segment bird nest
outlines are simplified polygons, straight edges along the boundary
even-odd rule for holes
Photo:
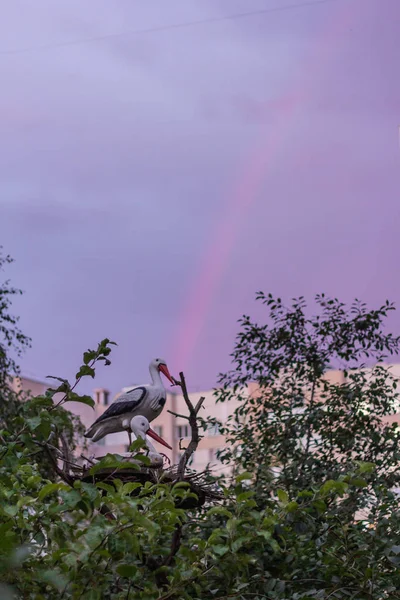
[[[147,482],[165,484],[172,488],[179,483],[185,482],[190,495],[176,496],[176,506],[185,509],[190,509],[202,506],[206,503],[214,503],[223,499],[223,495],[208,471],[198,472],[187,470],[182,474],[178,464],[167,468],[151,465],[144,465],[140,461],[127,457],[123,457],[116,455],[107,455],[107,457],[101,457],[98,462],[86,458],[82,464],[64,462],[63,457],[59,456],[59,460],[63,463],[62,471],[72,484],[76,480],[94,484],[99,482],[110,483],[117,479],[123,483],[137,482],[143,485]],[[130,494],[135,495],[140,494],[140,489],[138,488]],[[107,460],[103,460],[107,458],[110,463],[107,467]]]
[[[143,484],[147,482],[166,484],[172,488],[178,484],[186,483],[190,494],[176,494],[175,505],[180,508],[192,509],[201,506],[207,502],[212,503],[223,499],[223,495],[216,485],[215,480],[208,471],[198,473],[187,469],[187,465],[198,446],[200,439],[198,417],[199,411],[205,399],[203,395],[194,406],[189,398],[184,376],[181,371],[179,381],[174,379],[175,385],[179,385],[189,413],[187,416],[168,411],[173,415],[187,420],[191,430],[191,438],[187,448],[183,449],[179,464],[165,469],[162,456],[157,453],[148,452],[144,454],[109,455],[92,459],[82,455],[79,465],[70,454],[67,442],[62,438],[62,451],[47,443],[43,444],[56,472],[65,481],[71,485],[78,480],[90,483],[104,482],[111,483],[117,479],[123,483],[136,482]],[[139,444],[136,449],[146,448],[146,442],[138,440]],[[131,495],[136,495],[141,492],[138,487]],[[130,449],[133,450],[134,442]]]

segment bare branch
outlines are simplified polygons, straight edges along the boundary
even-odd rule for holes
[[[197,448],[200,439],[198,421],[198,413],[205,399],[204,396],[200,398],[195,407],[193,405],[189,397],[184,375],[181,371],[180,376],[180,382],[179,384],[181,388],[183,397],[188,408],[189,412],[188,420],[191,428],[191,440],[189,444],[186,448],[179,462],[177,473],[178,475],[178,479],[182,481],[184,478],[186,466],[192,455]]]
[[[197,403],[195,409],[194,408],[196,415],[197,415],[205,399],[204,397],[201,397]]]
[[[69,465],[72,461],[71,460],[72,458],[69,446],[66,438],[64,433],[60,433],[59,437],[60,439],[63,451],[63,461],[64,459],[63,469],[64,473],[68,476],[69,472]]]
[[[177,470],[177,476],[179,481],[183,480],[185,476],[186,465],[197,448],[200,439],[197,415],[205,399],[204,397],[200,398],[195,408],[189,397],[184,375],[181,371],[180,376],[180,381],[174,380],[175,385],[179,385],[182,391],[183,397],[188,408],[189,416],[181,415],[172,411],[167,411],[175,416],[181,418],[188,420],[191,430],[191,439],[189,444],[184,450],[183,454],[180,459]],[[181,545],[182,531],[182,525],[177,523],[171,542],[170,552],[163,563],[165,566],[169,566],[172,562]],[[182,438],[179,442],[179,449],[181,449]]]
[[[174,416],[177,417],[184,419],[189,420],[189,417],[175,412],[168,409],[167,408],[167,412],[168,412]]]

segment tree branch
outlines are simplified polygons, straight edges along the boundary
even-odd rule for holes
[[[193,405],[189,397],[184,375],[181,371],[180,376],[180,381],[175,381],[175,383],[181,387],[183,397],[189,411],[189,416],[185,418],[188,419],[191,430],[191,440],[184,452],[179,462],[177,473],[178,473],[178,480],[183,481],[187,464],[193,454],[196,450],[200,440],[199,429],[197,419],[198,421],[198,413],[205,399],[205,396],[200,398],[195,407]]]
[[[174,416],[177,417],[188,420],[189,418],[188,416],[182,415],[173,411],[172,411],[168,409],[167,408],[167,412],[168,412]]]
[[[184,479],[187,464],[197,447],[200,440],[199,429],[197,421],[198,419],[197,415],[205,399],[204,396],[200,398],[195,407],[193,405],[189,397],[184,374],[180,371],[180,381],[174,380],[175,384],[180,386],[186,404],[189,411],[189,416],[185,416],[168,411],[172,414],[181,418],[187,419],[191,428],[191,441],[184,451],[179,463],[177,472],[179,482]],[[171,542],[170,552],[163,564],[168,567],[172,562],[181,545],[182,531],[182,524],[177,524],[174,531]]]
[[[50,448],[47,444],[43,444],[43,446],[52,464],[53,468],[60,478],[70,485],[72,486],[73,484],[73,478],[71,478],[69,474],[64,472],[62,469],[60,469],[57,463],[57,459],[54,457],[53,453]]]

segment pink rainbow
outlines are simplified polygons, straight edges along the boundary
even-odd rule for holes
[[[330,25],[322,36],[325,51],[315,55],[313,68],[309,65],[306,73],[312,73],[314,77],[309,77],[308,86],[301,80],[293,85],[288,93],[279,99],[280,118],[271,132],[263,131],[261,140],[246,162],[241,175],[228,200],[228,205],[216,225],[213,236],[202,258],[200,269],[196,274],[186,300],[172,355],[172,362],[180,370],[185,371],[189,365],[218,284],[224,273],[241,227],[252,206],[265,179],[271,160],[284,147],[288,134],[292,133],[295,122],[295,117],[310,93],[311,84],[315,77],[315,72],[325,65],[324,55],[331,49],[332,44],[347,26],[353,14],[346,5],[345,9],[339,10],[337,18],[330,21]]]

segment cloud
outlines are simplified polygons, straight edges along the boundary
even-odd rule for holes
[[[0,66],[2,72],[0,174],[0,236],[4,247],[18,259],[13,272],[27,294],[18,307],[36,346],[29,359],[33,370],[59,373],[74,368],[82,349],[102,334],[115,336],[121,344],[115,369],[103,376],[116,388],[146,369],[152,354],[165,354],[172,345],[193,283],[219,224],[229,221],[235,190],[259,145],[268,144],[272,132],[276,142],[252,208],[242,223],[205,318],[190,379],[195,384],[210,384],[231,349],[236,316],[252,308],[252,290],[267,285],[289,296],[335,284],[338,293],[359,290],[368,276],[382,293],[393,284],[386,267],[371,275],[368,270],[374,255],[385,256],[395,247],[391,216],[398,201],[398,150],[396,101],[400,96],[395,55],[397,2],[388,0],[379,8],[355,0],[351,3],[276,13],[260,18],[229,20],[211,25],[111,37],[76,44],[80,40],[248,10],[248,1],[236,0],[134,3],[129,0],[72,0],[62,3],[46,0],[29,3],[16,0],[6,3],[0,25]],[[11,55],[1,51],[21,48],[27,51]],[[376,23],[381,35],[373,34]]]

